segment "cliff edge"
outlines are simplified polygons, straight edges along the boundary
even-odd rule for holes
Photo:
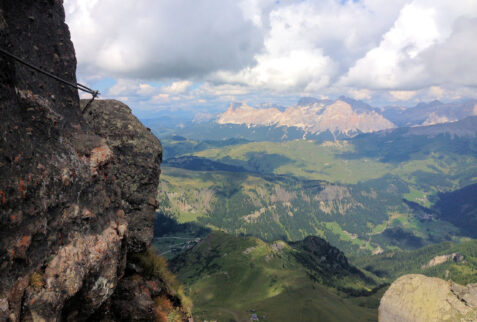
[[[125,213],[129,224],[128,235],[128,253],[135,253],[144,252],[151,243],[153,235],[154,212],[158,205],[156,199],[157,190],[159,182],[160,166],[162,159],[162,148],[158,139],[131,113],[131,109],[127,105],[115,100],[95,100],[87,107],[89,100],[81,100],[81,108],[85,119],[91,130],[96,134],[106,139],[106,142],[116,157],[116,162],[113,168],[112,172],[121,191],[121,207]]]
[[[125,276],[132,276],[130,266],[141,272],[129,259],[139,254],[144,254],[152,239],[153,221],[162,150],[159,142],[131,113],[128,107],[116,101],[96,101],[88,113],[82,114],[77,90],[20,64],[0,54],[0,250],[0,321],[41,321],[84,320],[107,308],[114,319],[114,298],[119,304],[127,293],[130,312],[122,312],[134,319],[154,319],[154,296],[166,295],[176,306],[181,304],[158,279],[150,281],[144,278],[135,278],[133,285],[123,282]],[[0,47],[44,70],[74,83],[76,79],[76,59],[61,0],[0,0]],[[145,312],[133,312],[143,307]],[[141,302],[148,305],[134,305]]]

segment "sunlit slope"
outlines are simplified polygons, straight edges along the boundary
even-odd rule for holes
[[[325,244],[313,250],[325,254],[334,253],[323,257],[323,261],[312,270],[306,268],[297,255],[306,252],[299,248],[295,248],[281,241],[268,243],[252,237],[236,237],[213,231],[209,236],[193,249],[175,259],[172,264],[194,303],[194,317],[201,320],[209,320],[228,321],[232,319],[240,321],[248,321],[253,313],[263,321],[311,321],[315,320],[332,321],[372,321],[378,319],[375,307],[358,307],[359,298],[352,297],[347,299],[345,293],[339,293],[336,288],[348,288],[367,293],[377,284],[371,279],[367,278],[364,274],[348,265],[345,259],[340,258],[339,251]]]
[[[470,155],[464,155],[451,152],[438,151],[425,155],[421,153],[415,153],[409,160],[384,162],[377,156],[360,156],[351,141],[343,141],[319,143],[303,140],[282,142],[258,142],[205,150],[196,153],[193,155],[220,161],[224,163],[244,166],[253,172],[255,163],[262,159],[269,160],[268,171],[277,174],[284,174],[309,179],[352,184],[362,181],[379,178],[387,174],[397,175],[410,184],[429,186],[436,183],[440,186],[451,188],[459,184],[463,175],[473,171],[477,176],[477,157]],[[426,175],[436,180],[427,184],[420,179]],[[437,176],[443,176],[447,179],[437,180]]]
[[[438,277],[443,279],[450,280],[463,285],[477,282],[477,240],[470,240],[460,243],[454,243],[446,242],[421,248],[416,250],[410,251],[397,250],[385,252],[379,255],[369,256],[357,256],[351,258],[351,262],[356,265],[372,272],[390,282],[403,275],[412,273]]]
[[[378,253],[384,249],[396,247],[401,248],[416,248],[431,243],[453,239],[458,233],[458,229],[448,223],[436,219],[428,220],[428,214],[403,202],[403,195],[410,192],[405,182],[394,176],[389,176],[353,185],[345,185],[329,183],[322,181],[305,181],[286,176],[262,175],[239,172],[213,171],[196,171],[167,167],[163,167],[159,194],[160,212],[182,222],[194,222],[230,233],[257,236],[269,241],[278,239],[291,240],[300,240],[309,235],[315,235],[323,237],[347,253]]]
[[[193,221],[231,233],[241,233],[260,237],[266,240],[282,239],[298,240],[310,235],[321,236],[348,253],[378,253],[387,249],[413,249],[444,241],[459,241],[462,236],[474,237],[477,220],[473,205],[471,187],[477,183],[477,160],[476,117],[459,122],[416,128],[405,128],[359,136],[350,140],[319,143],[305,140],[281,142],[235,142],[231,145],[217,143],[198,149],[199,143],[193,143],[194,151],[183,150],[181,155],[165,162],[160,196],[161,206],[160,211],[183,222]]]

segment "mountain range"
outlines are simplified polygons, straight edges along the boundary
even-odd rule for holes
[[[297,313],[304,322],[318,317],[328,321],[350,320],[357,316],[370,321],[377,320],[379,302],[387,289],[385,285],[406,274],[424,274],[464,284],[475,283],[475,248],[476,228],[475,195],[477,184],[477,118],[470,103],[452,106],[440,103],[421,104],[397,115],[406,118],[405,124],[389,115],[387,120],[396,126],[375,131],[351,130],[340,132],[337,127],[311,134],[312,125],[305,127],[290,120],[304,111],[318,119],[344,105],[349,112],[347,122],[352,123],[353,116],[360,115],[365,119],[372,114],[384,119],[384,110],[343,97],[336,101],[302,98],[296,106],[283,109],[269,106],[257,108],[236,104],[212,121],[186,126],[180,130],[180,134],[162,138],[165,154],[160,187],[158,216],[170,218],[183,224],[209,228],[212,232],[195,235],[168,234],[168,239],[158,239],[159,251],[173,258],[171,264],[195,304],[194,314],[202,319],[233,320],[248,320],[256,316],[261,320],[288,321]],[[349,275],[346,285],[325,280],[337,270],[327,272],[322,265],[334,265],[321,255],[324,249],[333,252],[334,247],[340,248],[357,275]],[[450,122],[423,125],[432,113],[454,119]],[[195,245],[184,247],[181,238],[193,238]],[[391,292],[392,298],[407,298],[407,294]],[[273,111],[277,117],[274,124],[266,121]],[[218,124],[227,118],[238,124]],[[310,297],[328,300],[302,302]],[[182,245],[170,246],[175,239]]]
[[[326,131],[341,133],[351,135],[361,132],[372,132],[395,127],[393,123],[386,119],[381,115],[374,111],[360,112],[356,112],[351,105],[339,99],[333,103],[328,105],[319,101],[305,106],[301,105],[290,107],[283,112],[275,108],[256,109],[245,104],[238,106],[231,105],[226,112],[221,115],[216,122],[219,124],[245,124],[249,126],[277,126],[296,127],[312,133],[320,133]]]
[[[351,136],[358,133],[367,133],[403,126],[431,125],[456,121],[472,115],[477,115],[477,102],[472,100],[461,103],[451,103],[447,104],[437,101],[422,103],[410,108],[394,107],[379,109],[362,102],[345,97],[341,97],[337,100],[320,100],[310,97],[299,99],[297,105],[289,107],[284,110],[273,107],[261,108],[254,108],[244,103],[240,104],[231,104],[225,113],[218,115],[216,122],[220,124],[244,124],[248,126],[275,126],[296,127],[315,134],[327,131],[344,134]]]
[[[470,100],[447,103],[436,101],[418,104],[412,107],[397,106],[373,107],[365,102],[342,96],[335,100],[306,97],[301,97],[295,105],[286,107],[274,104],[263,104],[254,107],[247,104],[238,102],[230,103],[226,111],[218,114],[186,113],[182,115],[174,114],[175,118],[165,118],[142,120],[161,139],[174,135],[202,140],[244,139],[254,141],[283,141],[300,139],[304,138],[323,142],[329,140],[339,140],[353,137],[362,133],[371,133],[383,130],[404,127],[411,127],[450,123],[461,120],[467,117],[477,115],[477,100]]]
[[[195,320],[238,321],[375,321],[383,311],[390,319],[425,309],[438,319],[442,316],[454,321],[476,321],[477,313],[477,257],[477,177],[477,106],[474,101],[455,103],[429,102],[410,108],[379,108],[345,97],[334,100],[306,97],[290,108],[266,103],[255,108],[244,104],[231,105],[228,111],[219,115],[179,113],[151,119],[146,129],[131,113],[131,108],[116,100],[79,101],[77,89],[58,84],[57,74],[75,83],[76,59],[61,1],[0,1],[0,47],[30,62],[27,66],[40,66],[51,79],[30,70],[3,56],[0,60],[0,107],[1,113],[0,182],[0,321],[188,321]],[[414,276],[399,278],[410,273],[438,277],[447,281]],[[439,309],[450,302],[458,311]]]

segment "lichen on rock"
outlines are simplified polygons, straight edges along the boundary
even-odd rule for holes
[[[129,284],[123,283],[129,254],[144,252],[151,242],[162,151],[159,141],[134,117],[128,107],[116,101],[98,101],[91,105],[91,110],[83,116],[77,90],[22,65],[0,54],[0,190],[0,321],[39,321],[84,320],[94,315],[114,298],[120,300],[124,292],[115,292],[120,284],[123,291]],[[6,0],[0,2],[0,47],[27,61],[67,80],[75,82],[76,60],[61,0]]]
[[[162,160],[162,148],[158,139],[146,128],[140,122],[132,113],[128,106],[116,100],[95,100],[89,105],[84,117],[90,128],[96,134],[106,139],[106,143],[112,149],[116,159],[116,163],[112,169],[112,174],[116,179],[117,183],[121,190],[122,208],[125,212],[129,223],[128,252],[133,253],[144,252],[151,242],[154,234],[151,229],[153,225],[154,213],[157,206],[155,198],[159,182],[160,164]],[[90,100],[85,100],[81,102],[83,111]],[[108,152],[98,151],[98,155],[107,155]]]
[[[380,303],[379,310],[379,321],[384,322],[408,322],[447,321],[451,322],[463,321],[477,321],[477,284],[472,284],[465,287],[452,282],[432,277],[428,277],[418,274],[409,274],[401,277],[394,282],[385,293]]]

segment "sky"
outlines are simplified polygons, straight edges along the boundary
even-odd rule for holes
[[[225,110],[231,102],[245,102],[253,107],[268,104],[291,106],[302,96],[333,99],[345,95],[377,106],[394,105],[414,105],[418,102],[437,99],[447,101],[477,97],[477,0],[469,0],[201,0],[64,0],[66,19],[70,29],[78,61],[77,81],[101,91],[101,97],[123,100],[138,115],[147,118],[161,112],[180,113],[205,117]]]

